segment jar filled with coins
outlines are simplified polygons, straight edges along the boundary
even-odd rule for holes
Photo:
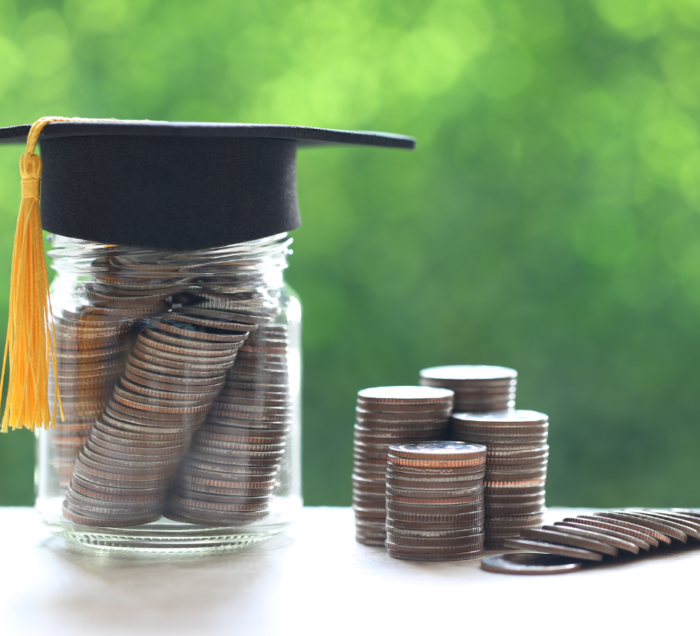
[[[45,520],[60,534],[85,542],[107,541],[144,546],[182,533],[196,543],[228,535],[228,541],[251,541],[277,532],[295,518],[300,506],[300,302],[283,280],[291,239],[284,234],[214,249],[173,252],[108,245],[54,235],[50,253],[56,273],[51,291],[56,347],[56,368],[49,375],[49,402],[60,396],[64,420],[39,436],[40,464],[37,506]]]
[[[54,534],[95,549],[140,551],[218,550],[259,541],[285,531],[301,509],[301,304],[284,277],[292,240],[288,233],[300,226],[296,186],[296,150],[302,146],[352,144],[412,149],[416,141],[399,135],[268,125],[66,119],[52,116],[28,125],[0,129],[0,142],[27,142],[21,161],[22,194],[13,261],[6,360],[9,376],[1,429],[26,428],[38,431],[37,509]],[[41,229],[48,230],[54,279],[49,292]]]

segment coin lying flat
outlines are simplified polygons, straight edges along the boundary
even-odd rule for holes
[[[487,557],[483,558],[481,562],[481,568],[489,572],[525,575],[536,575],[559,574],[573,572],[581,569],[582,564],[579,560],[551,554],[520,552]]]

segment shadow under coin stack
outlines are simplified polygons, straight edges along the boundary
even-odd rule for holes
[[[116,386],[103,414],[99,417],[76,461],[72,480],[64,502],[64,516],[76,523],[95,526],[121,526],[142,524],[159,519],[164,509],[173,475],[188,447],[192,433],[201,425],[225,382],[226,375],[248,333],[238,331],[239,327],[220,323],[218,329],[177,321],[174,316],[145,321],[146,327],[138,335],[135,346],[129,356],[123,376]]]
[[[370,545],[384,545],[386,537],[385,523],[386,517],[385,500],[387,457],[391,445],[445,439],[453,404],[453,392],[445,389],[425,387],[398,386],[363,389],[358,394],[354,441],[353,504],[355,515],[357,541]]]
[[[289,346],[287,326],[267,325],[260,327],[245,343],[233,368],[228,372],[225,387],[218,396],[204,425],[195,433],[189,453],[178,471],[174,489],[170,496],[166,516],[174,520],[200,524],[239,525],[259,520],[268,515],[286,445],[293,409],[289,386],[287,355]]]
[[[540,526],[543,520],[545,497],[545,484],[549,448],[547,444],[548,430],[548,415],[523,409],[488,413],[454,413],[452,417],[452,438],[474,444],[484,444],[487,448],[486,474],[485,479],[486,549],[501,549],[507,539],[519,536],[521,529]]]
[[[482,365],[453,365],[428,368],[420,371],[420,385],[425,386],[440,387],[453,390],[455,394],[454,405],[454,412],[478,412],[506,410],[514,408],[517,378],[517,374],[515,370],[503,367]]]
[[[429,561],[465,560],[482,557],[484,540],[484,480],[486,461],[486,447],[456,441],[434,442],[391,446],[388,456],[386,485],[387,531],[386,547],[390,556],[403,559]]]
[[[84,446],[95,419],[103,410],[106,402],[123,370],[125,359],[139,320],[166,311],[169,307],[168,298],[186,287],[187,279],[170,267],[154,272],[150,267],[134,261],[125,254],[111,254],[92,259],[89,268],[92,281],[83,283],[77,293],[76,300],[85,304],[74,311],[60,310],[54,317],[57,351],[57,372],[65,420],[61,421],[57,414],[56,432],[51,437],[53,465],[57,472],[61,490],[65,490],[72,477],[73,466],[80,450]],[[55,379],[51,368],[49,387],[49,398],[52,405],[55,397]],[[121,248],[105,248],[107,252],[117,251]]]

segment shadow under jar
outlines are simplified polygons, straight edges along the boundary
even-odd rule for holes
[[[49,396],[52,405],[60,392],[64,418],[53,429],[38,433],[37,508],[53,533],[79,543],[107,549],[175,551],[196,549],[216,550],[257,541],[282,532],[301,509],[300,429],[301,307],[296,295],[283,281],[291,239],[283,235],[216,248],[187,251],[166,251],[111,245],[53,235],[51,255],[56,273],[51,292],[57,351],[57,368],[50,378]]]

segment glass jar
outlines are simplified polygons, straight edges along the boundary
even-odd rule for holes
[[[218,550],[262,540],[282,532],[294,520],[302,505],[300,453],[301,305],[283,279],[292,240],[284,233],[273,237],[204,250],[171,252],[96,243],[53,235],[50,254],[56,275],[50,290],[58,356],[50,380],[50,400],[57,408],[60,393],[64,420],[58,415],[55,428],[38,431],[37,508],[53,533],[74,542],[107,550],[175,551]]]

